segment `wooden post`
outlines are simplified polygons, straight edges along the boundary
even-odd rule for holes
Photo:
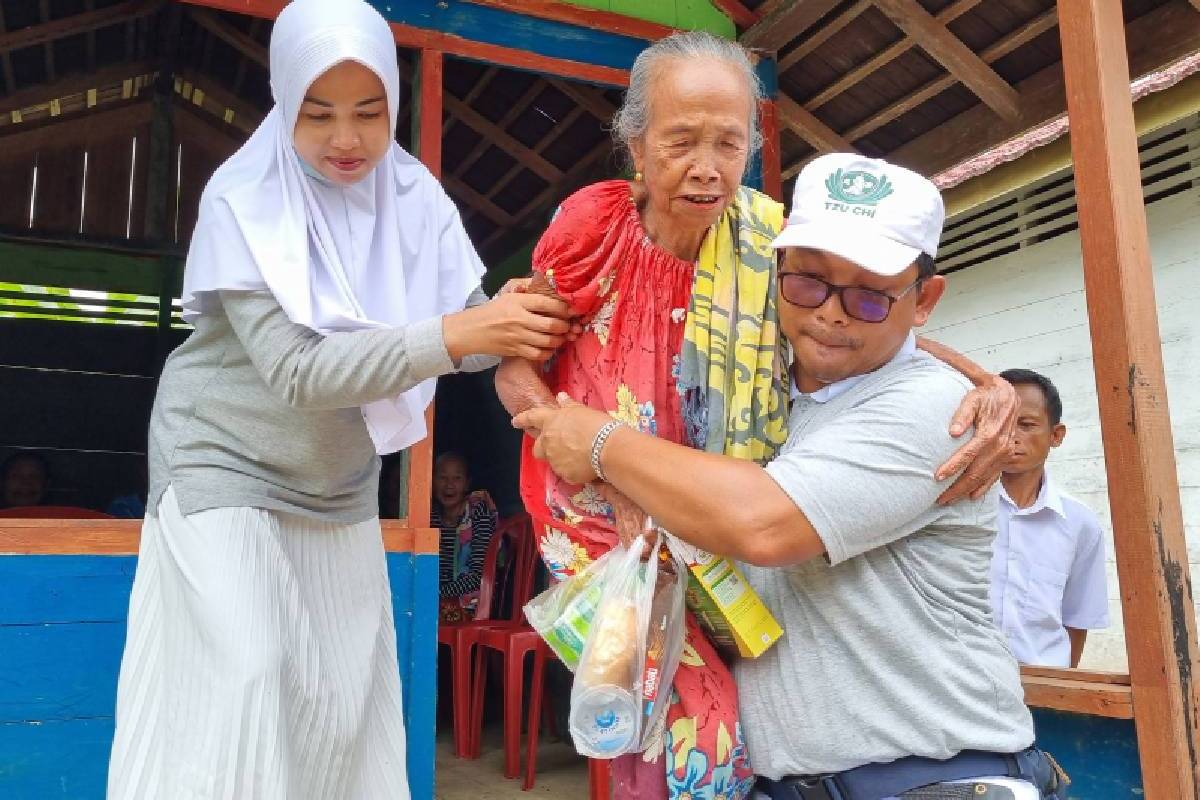
[[[761,131],[763,138],[761,154],[761,164],[763,191],[777,201],[784,202],[781,169],[781,142],[777,106],[773,100],[766,99],[760,102],[761,122]]]
[[[1197,731],[1197,653],[1196,628],[1166,392],[1132,107],[1121,4],[1106,0],[1060,0],[1058,6],[1079,213],[1086,293],[1133,696],[1133,706],[1143,781],[1148,800],[1195,800],[1200,794],[1196,761],[1200,747]]]
[[[444,56],[441,51],[423,49],[419,53],[414,85],[415,98],[412,139],[414,151],[436,178],[441,176],[443,101],[443,76]],[[426,412],[427,437],[410,449],[408,492],[408,521],[411,528],[424,528],[430,524],[431,484],[433,461],[434,412],[432,405]]]
[[[174,141],[172,106],[174,95],[174,75],[175,47],[168,47],[158,66],[158,75],[154,84],[153,105],[146,169],[146,199],[144,215],[144,237],[158,245],[167,241],[168,223],[175,205],[173,201],[174,173],[173,165]],[[169,10],[163,41],[173,42],[178,40],[182,10],[178,5]]]

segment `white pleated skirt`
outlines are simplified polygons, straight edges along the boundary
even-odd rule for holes
[[[115,734],[108,779],[108,800],[408,800],[406,746],[391,599],[378,520],[352,525],[323,523],[299,516],[249,508],[223,508],[182,516],[172,489],[167,491],[154,518],[145,519],[130,606],[127,638],[118,685]]]

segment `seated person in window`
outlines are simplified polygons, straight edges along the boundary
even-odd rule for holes
[[[485,555],[497,524],[497,513],[492,500],[486,491],[468,492],[470,477],[466,460],[460,454],[448,452],[438,457],[434,465],[431,525],[440,528],[440,575],[441,619],[445,622],[456,622],[473,618],[477,601]]]
[[[23,451],[11,455],[0,469],[0,508],[10,508],[42,505],[46,503],[49,486],[49,464],[43,456],[33,451]]]
[[[137,464],[136,479],[136,485],[129,487],[130,491],[114,498],[105,509],[108,514],[116,518],[131,519],[140,519],[145,516],[148,491],[148,475],[146,462],[143,460]]]

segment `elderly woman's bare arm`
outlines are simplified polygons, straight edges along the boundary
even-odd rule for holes
[[[1009,456],[1019,405],[1014,389],[1005,381],[949,347],[922,337],[918,341],[918,346],[964,375],[976,386],[967,394],[951,422],[950,434],[957,437],[974,425],[974,435],[940,467],[936,476],[940,480],[960,472],[960,476],[939,498],[940,503],[947,504],[968,496],[978,499],[999,479],[1001,471]]]
[[[537,362],[522,358],[504,358],[496,372],[495,385],[499,399],[512,416],[535,407],[556,405],[555,398],[543,379]],[[560,299],[548,280],[540,273],[536,273],[525,284],[512,290],[526,293],[539,294],[556,299]]]

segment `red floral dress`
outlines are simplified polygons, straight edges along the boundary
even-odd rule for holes
[[[576,401],[604,410],[641,431],[690,446],[681,409],[680,360],[685,320],[691,298],[694,266],[649,242],[626,181],[608,181],[589,186],[566,200],[532,256],[534,269],[543,274],[586,325],[582,337],[561,349],[544,367],[546,384],[554,392],[566,391]],[[736,686],[729,670],[689,614],[684,655],[674,680],[673,700],[660,738],[645,752],[615,761],[616,797],[741,798],[747,796],[753,781],[738,722]],[[594,487],[567,484],[531,455],[531,440],[526,438],[522,454],[521,493],[538,532],[540,552],[551,573],[559,579],[571,576],[618,543],[612,507]]]

